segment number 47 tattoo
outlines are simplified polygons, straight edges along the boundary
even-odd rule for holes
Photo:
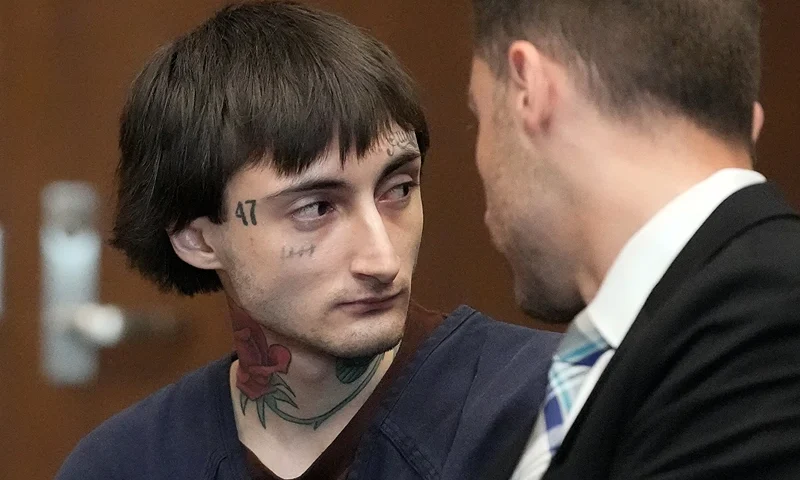
[[[244,204],[250,205],[250,210],[249,214],[250,218],[250,224],[257,225],[257,221],[255,213],[256,200],[247,200],[243,202],[241,201],[238,202],[235,212],[235,217],[240,218],[244,226],[248,226],[248,220],[245,214]]]

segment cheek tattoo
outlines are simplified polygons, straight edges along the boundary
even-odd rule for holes
[[[255,213],[256,200],[239,201],[235,210],[235,216],[241,220],[244,226],[257,225],[257,219]],[[249,205],[249,213],[250,223],[248,223],[248,219],[245,213],[245,209],[244,204]]]
[[[310,244],[301,248],[289,247],[284,246],[282,249],[281,256],[283,260],[297,257],[301,258],[305,256],[309,257],[313,257],[316,247],[315,245]]]

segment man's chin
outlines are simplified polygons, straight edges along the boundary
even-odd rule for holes
[[[400,315],[402,309],[398,308],[386,313],[380,318],[375,318],[351,324],[349,328],[345,329],[335,345],[329,344],[328,351],[339,358],[358,358],[378,355],[394,348],[403,339],[406,321],[406,314]]]
[[[377,340],[368,344],[364,344],[356,346],[343,346],[343,348],[335,348],[336,351],[331,353],[338,358],[348,359],[367,358],[374,357],[391,350],[397,346],[402,339],[402,335],[392,336],[382,340]]]
[[[574,318],[585,306],[575,302],[556,302],[552,300],[557,300],[556,295],[551,296],[543,295],[544,289],[539,289],[535,292],[531,292],[532,289],[530,285],[526,285],[515,282],[515,298],[522,311],[531,319],[549,324],[566,324],[571,322]]]

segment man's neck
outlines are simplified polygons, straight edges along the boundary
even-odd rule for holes
[[[642,135],[635,131],[606,132],[587,158],[590,165],[584,165],[575,196],[578,201],[575,209],[580,212],[582,230],[580,236],[585,247],[580,269],[576,273],[581,294],[587,304],[592,300],[613,262],[628,240],[658,212],[679,195],[723,168],[751,168],[751,156],[745,148],[736,148],[695,126],[677,122],[658,130],[658,135]]]
[[[232,301],[229,302],[237,359],[232,368],[233,380],[232,390],[240,397],[240,407],[246,417],[252,412],[257,414],[262,427],[266,429],[267,417],[273,416],[290,424],[306,426],[316,430],[352,402],[360,399],[362,393],[384,374],[394,356],[393,351],[369,357],[349,359],[338,358],[311,348],[298,342],[294,342],[266,329]]]
[[[230,367],[231,400],[235,410],[237,427],[240,440],[277,474],[282,473],[288,476],[302,473],[325,449],[349,422],[371,394],[393,361],[397,349],[368,358],[344,359],[334,357],[281,337],[262,326],[231,300],[229,302],[237,358]]]

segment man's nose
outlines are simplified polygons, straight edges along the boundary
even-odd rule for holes
[[[354,228],[354,252],[351,264],[351,271],[354,275],[373,279],[382,284],[391,284],[397,276],[400,270],[400,261],[385,225],[383,218],[375,207],[367,211],[358,222],[359,228]]]

